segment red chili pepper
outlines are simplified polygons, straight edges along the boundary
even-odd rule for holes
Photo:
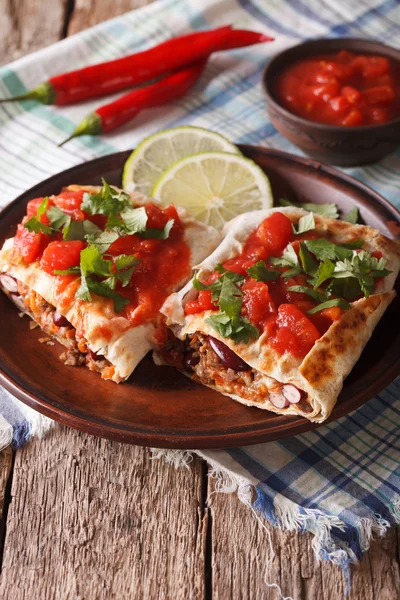
[[[162,105],[182,96],[192,87],[199,78],[205,67],[207,59],[204,59],[170,75],[151,85],[137,89],[104,106],[98,108],[87,116],[75,129],[71,136],[58,146],[61,146],[71,139],[83,135],[96,135],[110,132],[134,118],[141,110]]]
[[[147,50],[111,61],[98,64],[55,76],[25,94],[12,98],[1,99],[0,102],[28,99],[36,100],[45,104],[64,105],[82,101],[91,98],[110,94],[137,85],[154,78],[176,70],[209,56],[213,52],[242,47],[274,40],[263,34],[246,30],[234,30],[229,25],[214,30],[191,33],[171,39]]]

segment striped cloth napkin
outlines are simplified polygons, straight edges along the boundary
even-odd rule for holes
[[[56,147],[85,115],[104,100],[63,108],[48,107],[29,102],[0,105],[1,205],[5,205],[20,193],[55,173],[98,156],[134,147],[144,137],[163,128],[190,123],[226,134],[235,142],[261,145],[299,153],[297,149],[277,133],[267,119],[260,81],[261,72],[268,58],[279,51],[304,39],[322,36],[374,37],[394,46],[400,45],[398,21],[400,8],[397,0],[364,0],[355,4],[344,0],[307,1],[259,0],[164,0],[104,23],[0,69],[0,97],[21,94],[56,73],[87,64],[110,59],[154,45],[172,36],[195,30],[230,23],[268,33],[276,38],[275,43],[212,56],[200,82],[189,95],[167,106],[143,113],[114,135],[95,138],[82,137],[61,148]],[[350,415],[312,432],[281,441],[244,448],[199,453],[223,479],[220,489],[227,491],[236,486],[242,499],[278,527],[312,532],[315,536],[314,548],[318,556],[334,562],[348,571],[349,563],[357,561],[368,547],[373,536],[384,534],[388,527],[400,522],[400,384],[394,382],[388,389]],[[0,448],[13,440],[16,447],[34,435],[40,435],[49,427],[50,421],[15,401],[3,389],[0,402]],[[398,151],[376,165],[347,171],[375,189],[399,207],[400,155]],[[185,457],[177,452],[165,456],[168,460]],[[249,495],[250,485],[256,489],[256,501]]]

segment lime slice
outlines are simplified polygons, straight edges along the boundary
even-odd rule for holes
[[[219,229],[227,222],[239,214],[249,211],[272,207],[273,199],[269,180],[261,169],[253,161],[242,156],[221,152],[207,152],[189,156],[172,165],[159,179],[153,188],[151,195],[165,205],[172,203],[183,207],[192,215],[202,221]]]
[[[192,126],[183,126],[162,131],[143,140],[130,156],[125,164],[122,177],[123,188],[131,191],[135,190],[149,196],[151,190],[164,171],[173,164],[186,156],[209,151],[222,151],[237,154],[241,154],[237,147],[219,134],[209,130]]]

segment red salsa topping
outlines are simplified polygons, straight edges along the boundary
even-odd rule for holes
[[[207,311],[212,311],[206,320],[223,337],[229,337],[236,343],[240,341],[247,342],[250,338],[267,333],[269,345],[282,355],[287,352],[298,358],[304,358],[316,342],[342,314],[343,310],[350,307],[350,302],[373,292],[376,281],[387,273],[381,253],[369,253],[362,250],[363,240],[354,240],[347,244],[336,244],[316,231],[314,217],[310,214],[302,218],[308,220],[308,225],[300,228],[300,222],[294,229],[291,221],[284,213],[274,212],[253,231],[245,243],[242,253],[220,265],[201,282],[195,277],[193,284],[196,289],[200,290],[196,299],[186,303],[184,313],[191,315]],[[334,279],[333,270],[336,263],[331,261],[345,261],[349,279],[344,280],[341,273]],[[367,290],[362,278],[358,281],[359,272],[370,273]],[[344,282],[346,289],[343,297],[341,292]]]
[[[343,50],[336,54],[327,54],[301,60],[289,65],[276,79],[274,92],[279,103],[298,116],[324,124],[347,126],[358,126],[385,123],[400,116],[400,64],[385,57],[369,55],[359,55]]]
[[[136,325],[156,316],[165,299],[179,282],[185,279],[190,274],[190,250],[184,240],[184,228],[174,205],[162,209],[149,202],[142,210],[141,217],[144,221],[144,228],[136,234],[119,229],[120,234],[99,252],[99,260],[104,261],[100,271],[93,270],[88,272],[89,283],[103,284],[108,275],[100,272],[105,266],[110,270],[108,280],[112,282],[110,290],[124,301],[115,309]],[[114,219],[120,219],[120,213],[108,213],[99,204],[88,212],[82,208],[85,192],[80,191],[65,191],[48,199],[38,198],[28,202],[26,215],[18,226],[14,244],[15,259],[28,264],[40,260],[40,268],[49,274],[57,276],[60,301],[74,294],[79,287],[82,251],[96,241],[89,237],[89,243],[82,229],[79,235],[80,239],[68,239],[68,225],[78,223],[82,226],[92,223],[98,236],[107,228],[106,223],[111,214]],[[125,265],[119,265],[118,261],[121,254],[132,259]],[[124,208],[134,209],[125,195]],[[63,276],[56,271],[70,271]],[[88,287],[94,293],[100,293],[94,288]]]

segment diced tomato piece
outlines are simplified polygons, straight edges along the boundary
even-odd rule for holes
[[[351,77],[352,73],[352,66],[345,64],[339,64],[332,61],[326,61],[322,68],[324,72],[329,74],[337,79],[342,81]]]
[[[218,307],[212,303],[212,294],[211,290],[200,290],[196,300],[187,302],[184,308],[185,314],[195,314],[209,310],[216,310]]]
[[[75,240],[73,241],[54,241],[49,243],[43,253],[40,263],[41,268],[49,274],[54,275],[54,270],[65,270],[71,267],[80,265],[80,252],[85,248],[85,243],[79,240]]]
[[[345,64],[348,64],[352,62],[356,56],[355,54],[349,51],[345,50],[341,50],[337,55],[337,60]]]
[[[363,93],[364,97],[368,103],[373,105],[378,104],[391,104],[393,101],[395,96],[394,91],[389,85],[385,85],[366,89]]]
[[[41,197],[30,200],[27,205],[27,216],[29,217],[33,216],[37,216],[37,212],[41,203],[45,199],[42,197]],[[47,216],[46,212],[44,212],[39,221],[47,225],[49,224],[49,220]],[[55,204],[51,199],[48,200],[47,208],[49,208]]]
[[[317,328],[322,335],[327,331],[334,321],[339,320],[343,312],[343,310],[339,307],[331,307],[308,316],[310,319]]]
[[[361,97],[361,93],[356,89],[354,87],[348,86],[344,86],[341,91],[342,96],[347,99],[348,103],[354,104],[359,101]]]
[[[256,249],[260,248],[263,252],[254,256],[253,256],[251,251],[254,247],[250,247],[249,257],[244,257],[227,260],[223,265],[224,268],[233,272],[245,275],[247,274],[247,269],[254,265],[259,260],[263,260],[267,258],[267,254],[266,250],[261,247],[255,247]]]
[[[352,63],[353,69],[362,74],[363,77],[368,80],[374,80],[378,77],[388,73],[390,69],[390,64],[388,59],[384,57],[372,56],[357,56]]]
[[[387,122],[391,119],[390,112],[388,108],[374,107],[369,113],[374,123],[382,123]]]
[[[336,78],[332,76],[332,74],[324,72],[317,73],[315,77],[315,81],[318,83],[329,84],[338,84],[338,82]]]
[[[247,316],[251,322],[261,328],[264,322],[270,317],[271,313],[276,312],[276,308],[269,292],[268,285],[260,281],[256,281],[252,279],[246,280],[241,289],[244,294],[242,304],[243,314]]]
[[[327,102],[339,94],[340,90],[340,86],[339,83],[328,83],[312,87],[312,92],[316,97],[321,98],[326,102]]]
[[[346,112],[350,109],[351,105],[349,101],[346,97],[342,96],[338,96],[333,98],[332,98],[329,103],[332,109],[336,112],[340,114],[346,113]]]
[[[260,224],[255,233],[259,240],[265,247],[269,254],[278,254],[282,252],[292,238],[293,234],[292,224],[289,218],[282,213],[278,212],[275,212]]]
[[[152,203],[148,203],[145,207],[148,218],[147,225],[148,228],[163,229],[166,224],[168,220],[168,216],[165,211],[163,211]]]
[[[342,124],[342,125],[351,127],[361,125],[363,122],[363,117],[360,111],[356,109],[354,109],[343,119]]]
[[[75,221],[81,221],[85,219],[85,214],[80,208],[83,200],[83,196],[85,192],[82,190],[77,191],[67,191],[63,192],[54,198],[54,204],[60,208],[64,212],[72,217]]]
[[[14,247],[16,251],[22,258],[25,262],[29,264],[38,258],[39,258],[46,246],[50,240],[50,236],[39,231],[39,233],[31,232],[22,224],[18,224],[17,231],[14,241]]]
[[[308,317],[296,306],[292,304],[280,304],[278,311],[278,316],[276,321],[278,328],[276,334],[270,341],[271,345],[282,355],[286,350],[298,358],[302,358],[311,350],[316,340],[322,336],[318,330]]]
[[[382,258],[383,254],[381,251],[373,251],[372,253],[371,251],[371,256],[372,256],[378,259]]]

